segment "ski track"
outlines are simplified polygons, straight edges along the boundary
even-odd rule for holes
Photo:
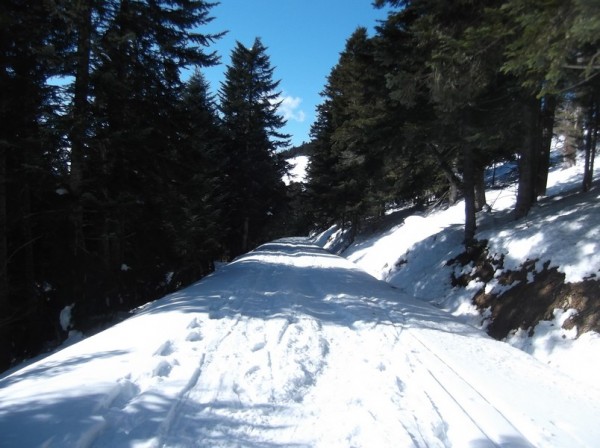
[[[547,390],[561,380],[547,368],[505,344],[499,345],[474,328],[463,325],[441,311],[402,296],[398,292],[355,268],[350,262],[317,249],[304,239],[289,239],[268,244],[224,268],[236,276],[218,272],[204,281],[155,303],[119,326],[123,341],[140,327],[155,326],[142,342],[135,355],[115,364],[114,382],[99,386],[86,425],[69,428],[70,434],[47,434],[31,446],[124,447],[489,447],[587,446],[596,435],[581,437],[581,431],[598,431],[593,422],[599,408],[592,396],[582,404],[582,393],[566,399],[566,414],[579,406],[590,406],[589,419],[574,423],[568,414],[543,419],[543,406],[563,402]],[[509,389],[519,382],[519,368],[534,363],[533,374],[524,377],[523,387],[538,387],[541,395],[539,405],[511,399]],[[43,389],[43,378],[25,376],[32,386]],[[11,430],[1,422],[4,410],[0,400],[0,432]],[[68,349],[54,356],[67,360]],[[507,371],[502,364],[507,358],[513,360]],[[101,358],[93,369],[105,368]],[[107,344],[99,334],[96,345]],[[547,378],[533,386],[541,375]],[[95,343],[93,337],[81,344]]]

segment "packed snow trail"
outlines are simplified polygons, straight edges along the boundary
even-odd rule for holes
[[[426,304],[400,295],[398,291],[366,274],[349,261],[323,251],[305,239],[286,239],[267,244],[244,256],[196,284],[153,303],[128,320],[0,379],[0,447],[468,447],[595,446],[599,438],[600,392],[585,389],[522,352],[488,338],[485,334]]]

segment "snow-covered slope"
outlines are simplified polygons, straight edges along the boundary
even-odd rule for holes
[[[233,262],[197,284],[152,303],[130,319],[0,379],[0,446],[5,447],[276,447],[464,447],[595,446],[600,438],[600,390],[585,388],[512,346],[492,340],[479,330],[368,275],[346,259],[331,255],[304,239],[288,239],[267,244]]]
[[[527,260],[537,260],[534,271],[540,272],[547,261],[565,275],[565,282],[577,282],[587,278],[600,278],[600,191],[597,187],[584,194],[580,192],[583,162],[580,158],[576,166],[566,167],[557,162],[549,174],[547,194],[531,211],[527,218],[515,222],[511,215],[516,199],[516,184],[487,189],[486,198],[492,210],[479,213],[477,239],[487,240],[490,254],[498,259],[503,256],[504,269],[494,272],[495,279],[486,284],[473,280],[464,288],[451,286],[451,276],[471,271],[474,265],[468,264],[459,272],[460,267],[448,265],[448,261],[463,252],[464,201],[448,208],[418,213],[406,210],[399,211],[387,218],[391,224],[382,230],[360,237],[342,254],[374,276],[392,284],[404,293],[447,310],[464,321],[479,326],[486,322],[471,302],[474,294],[482,288],[488,293],[500,293],[508,287],[497,282],[503,271],[515,270]],[[563,322],[573,311],[556,310],[554,321],[544,321],[530,331],[526,328],[508,338],[508,342],[532,354],[541,360],[593,386],[597,385],[597,373],[600,369],[600,334],[589,332],[576,339],[577,330],[567,331],[561,328]],[[596,176],[600,175],[600,170],[597,166]],[[335,237],[328,243],[335,244]],[[554,159],[561,159],[556,153]]]

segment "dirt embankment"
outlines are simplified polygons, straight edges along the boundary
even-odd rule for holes
[[[531,332],[540,320],[552,320],[554,309],[576,309],[577,313],[566,321],[562,327],[568,329],[576,327],[578,335],[591,330],[600,332],[600,280],[595,276],[578,283],[565,283],[565,275],[555,267],[551,267],[551,260],[543,260],[543,269],[538,272],[536,266],[540,260],[526,260],[517,271],[503,269],[503,258],[497,259],[489,256],[485,241],[480,241],[469,250],[448,262],[448,264],[465,266],[471,262],[475,268],[468,274],[453,276],[453,286],[465,286],[474,279],[486,284],[494,279],[504,287],[502,293],[485,293],[484,287],[473,296],[473,303],[482,311],[489,309],[490,322],[487,328],[488,334],[497,339],[503,339],[513,330],[520,328]]]

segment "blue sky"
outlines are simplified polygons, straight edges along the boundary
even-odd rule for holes
[[[331,68],[338,62],[339,54],[344,48],[346,40],[358,26],[365,26],[373,33],[377,21],[386,18],[386,12],[373,7],[370,0],[223,0],[210,11],[215,21],[203,28],[204,32],[230,31],[208,49],[217,51],[221,58],[221,65],[202,70],[214,91],[219,89],[225,68],[230,62],[230,54],[237,41],[250,47],[256,37],[260,37],[275,68],[274,79],[281,80],[280,87],[284,102],[281,110],[287,118],[288,123],[284,131],[292,135],[292,144],[296,145],[309,140],[309,129],[315,117],[315,106],[322,102],[319,93],[323,88]]]

